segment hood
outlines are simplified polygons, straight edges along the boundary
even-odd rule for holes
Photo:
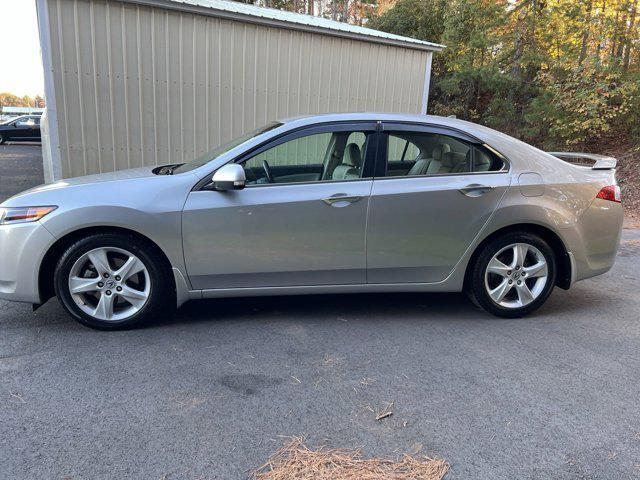
[[[136,179],[155,176],[153,171],[157,166],[150,166],[113,172],[75,177],[61,180],[51,183],[43,184],[22,192],[16,196],[32,193],[48,191],[77,186],[99,183],[125,180]]]
[[[125,182],[133,180],[149,179],[150,181],[154,177],[159,179],[166,176],[157,176],[152,172],[156,167],[144,167],[113,172],[70,178],[38,186],[22,192],[6,200],[2,205],[9,206],[20,206],[24,203],[34,203],[31,201],[41,201],[53,195],[57,198],[61,195],[66,195],[76,191],[84,191],[84,188],[79,189],[76,187],[83,187],[87,186],[93,190],[111,182]]]

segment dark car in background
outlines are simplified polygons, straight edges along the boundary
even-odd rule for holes
[[[6,141],[10,141],[14,142],[19,141],[41,141],[40,119],[41,121],[40,115],[24,115],[0,124],[0,144],[4,144]]]

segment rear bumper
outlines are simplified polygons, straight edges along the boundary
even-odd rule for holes
[[[40,300],[38,281],[39,269],[45,253],[55,239],[39,222],[0,226],[0,299],[38,304]]]
[[[575,282],[605,273],[611,269],[615,262],[621,236],[623,221],[623,208],[621,204],[596,198],[591,205],[579,219],[577,232],[578,238],[576,242],[572,242],[570,249],[575,261],[575,273],[571,273]]]

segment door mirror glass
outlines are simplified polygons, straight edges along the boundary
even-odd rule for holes
[[[215,172],[212,178],[212,183],[213,189],[220,191],[239,190],[243,189],[245,187],[246,179],[244,170],[242,166],[237,164],[228,164],[223,166]]]

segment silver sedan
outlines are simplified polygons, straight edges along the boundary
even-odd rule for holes
[[[334,114],[291,119],[268,124],[188,163],[136,169],[69,179],[40,186],[9,199],[0,205],[0,298],[40,305],[55,295],[73,318],[88,326],[109,329],[127,327],[166,313],[192,299],[237,296],[364,292],[466,292],[475,303],[492,314],[507,317],[523,316],[542,306],[556,285],[567,290],[574,282],[607,272],[613,265],[619,241],[623,215],[615,173],[615,159],[579,154],[549,154],[489,128],[451,118],[389,114]],[[596,160],[586,167],[558,159],[573,156]]]

